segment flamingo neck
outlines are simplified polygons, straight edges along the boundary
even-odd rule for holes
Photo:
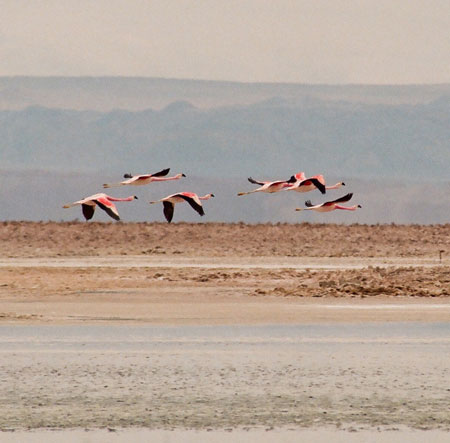
[[[178,175],[171,177],[152,177],[152,181],[165,181],[176,180],[181,178],[181,174],[178,174]]]
[[[338,189],[342,186],[342,182],[339,182],[334,185],[330,186],[326,186],[326,188],[327,190]]]
[[[358,205],[355,205],[350,207],[340,206],[341,205],[337,205],[336,204],[335,209],[344,210],[355,211],[357,209]]]
[[[108,200],[113,201],[130,201],[134,200],[134,196],[130,196],[126,198],[116,198],[107,196]]]

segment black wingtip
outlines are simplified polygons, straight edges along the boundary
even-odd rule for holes
[[[326,192],[326,188],[324,184],[320,182],[317,178],[313,178],[309,179],[318,190],[323,194],[327,193]]]
[[[166,169],[159,171],[155,173],[152,173],[151,176],[156,177],[161,177],[165,176],[169,173],[170,169],[171,168],[166,168]]]

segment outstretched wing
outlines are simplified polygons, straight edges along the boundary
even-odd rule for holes
[[[174,212],[174,204],[170,202],[166,201],[163,201],[163,212],[166,219],[169,224],[172,221]]]
[[[82,212],[86,220],[90,220],[93,216],[95,211],[95,206],[88,205],[86,204],[82,204]]]
[[[103,198],[98,199],[94,200],[101,209],[105,211],[108,215],[117,221],[120,221],[120,217],[114,204],[108,200]]]
[[[151,176],[156,177],[160,177],[165,176],[169,173],[170,169],[171,168],[166,168],[168,169],[165,169],[161,171],[151,174]]]
[[[197,202],[194,197],[187,196],[182,194],[178,194],[178,196],[182,198],[187,202],[189,203],[192,208],[202,216],[204,215],[204,211],[200,201]],[[198,201],[198,196],[197,199]]]
[[[248,180],[250,183],[255,184],[261,185],[261,186],[265,184],[264,182],[259,182],[255,180],[251,177],[249,177]]]
[[[324,184],[320,182],[317,178],[310,178],[309,181],[323,194],[327,193],[326,192],[326,188]]]
[[[324,206],[329,205],[336,203],[346,202],[350,200],[352,198],[353,194],[354,193],[349,193],[345,195],[344,196],[332,201],[327,202],[323,204]]]

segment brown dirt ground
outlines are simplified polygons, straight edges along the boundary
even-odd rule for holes
[[[67,222],[63,223],[1,222],[0,227],[0,255],[4,257],[96,256],[113,255],[145,255],[228,256],[351,257],[438,257],[440,249],[446,256],[450,251],[450,225],[344,225],[303,223],[299,224],[267,224],[249,225],[242,223],[231,224],[215,223],[196,224],[180,223],[169,224],[159,223],[101,223]]]
[[[121,223],[54,223],[0,222],[0,321],[22,321],[69,322],[76,318],[82,321],[141,321],[157,323],[217,324],[322,321],[358,321],[417,320],[443,321],[450,320],[448,310],[431,310],[425,315],[418,308],[414,315],[404,312],[380,314],[366,311],[313,314],[308,304],[323,300],[356,300],[383,303],[397,299],[422,300],[438,299],[448,304],[450,294],[450,225],[418,226],[314,225],[310,224],[288,225],[203,224]],[[308,256],[343,269],[294,269],[277,265],[287,258],[303,261]],[[82,257],[127,257],[128,265],[122,258],[119,266],[86,266]],[[272,261],[271,268],[258,267],[246,268],[244,264],[260,262],[265,257]],[[362,269],[345,269],[345,263],[356,263],[362,263]],[[189,261],[200,257],[203,264],[189,268]],[[53,257],[62,260],[62,265],[48,266]],[[222,266],[225,259],[236,264],[232,269]],[[75,265],[64,267],[65,259],[75,260]],[[43,259],[40,263],[26,264],[33,258]],[[168,265],[159,266],[159,256]],[[439,250],[444,258],[439,262]],[[19,259],[23,265],[13,264]],[[151,259],[153,266],[145,265]],[[391,262],[384,266],[387,257]]]

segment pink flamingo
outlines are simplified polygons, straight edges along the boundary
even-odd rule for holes
[[[258,192],[273,193],[278,192],[292,185],[296,180],[295,176],[293,176],[287,181],[274,181],[270,182],[266,181],[264,182],[255,180],[251,177],[248,178],[248,181],[251,183],[260,185],[260,187],[254,190],[246,192],[241,192],[236,195],[240,196]]]
[[[202,216],[204,215],[204,211],[202,205],[201,200],[208,200],[212,197],[214,197],[214,194],[208,194],[204,196],[200,197],[197,194],[189,192],[181,192],[174,194],[170,195],[162,199],[155,201],[149,201],[150,204],[161,202],[163,203],[163,212],[166,219],[169,223],[171,222],[173,217],[175,204],[185,202],[189,203],[192,208]]]
[[[118,221],[120,220],[120,217],[116,207],[112,202],[123,201],[131,201],[138,198],[136,196],[132,196],[125,198],[115,198],[107,195],[103,193],[99,193],[75,202],[68,204],[64,205],[63,208],[69,208],[78,205],[82,205],[82,212],[86,220],[90,220],[93,216],[95,211],[96,206],[98,206],[106,212],[109,216]]]
[[[354,193],[349,193],[344,196],[332,201],[326,202],[322,204],[318,205],[313,205],[310,200],[306,201],[305,204],[308,208],[297,208],[296,211],[309,210],[313,210],[319,212],[330,212],[337,209],[342,210],[346,210],[353,211],[357,209],[357,208],[361,208],[361,205],[356,205],[349,207],[338,205],[338,203],[345,202],[349,201],[352,197]]]
[[[325,181],[323,175],[317,175],[307,178],[304,176],[297,179],[295,183],[287,189],[288,191],[292,190],[298,192],[308,192],[313,190],[317,188],[323,195],[327,191],[325,190],[338,189],[342,186],[346,186],[344,182],[339,182],[334,185],[330,186],[325,186]]]
[[[132,175],[128,173],[123,176],[128,180],[117,183],[109,184],[103,184],[103,188],[108,188],[120,186],[127,185],[139,186],[148,184],[152,182],[162,181],[177,180],[183,177],[186,177],[186,174],[180,173],[172,177],[165,177],[169,172],[171,168],[168,168],[153,174],[139,175]]]

